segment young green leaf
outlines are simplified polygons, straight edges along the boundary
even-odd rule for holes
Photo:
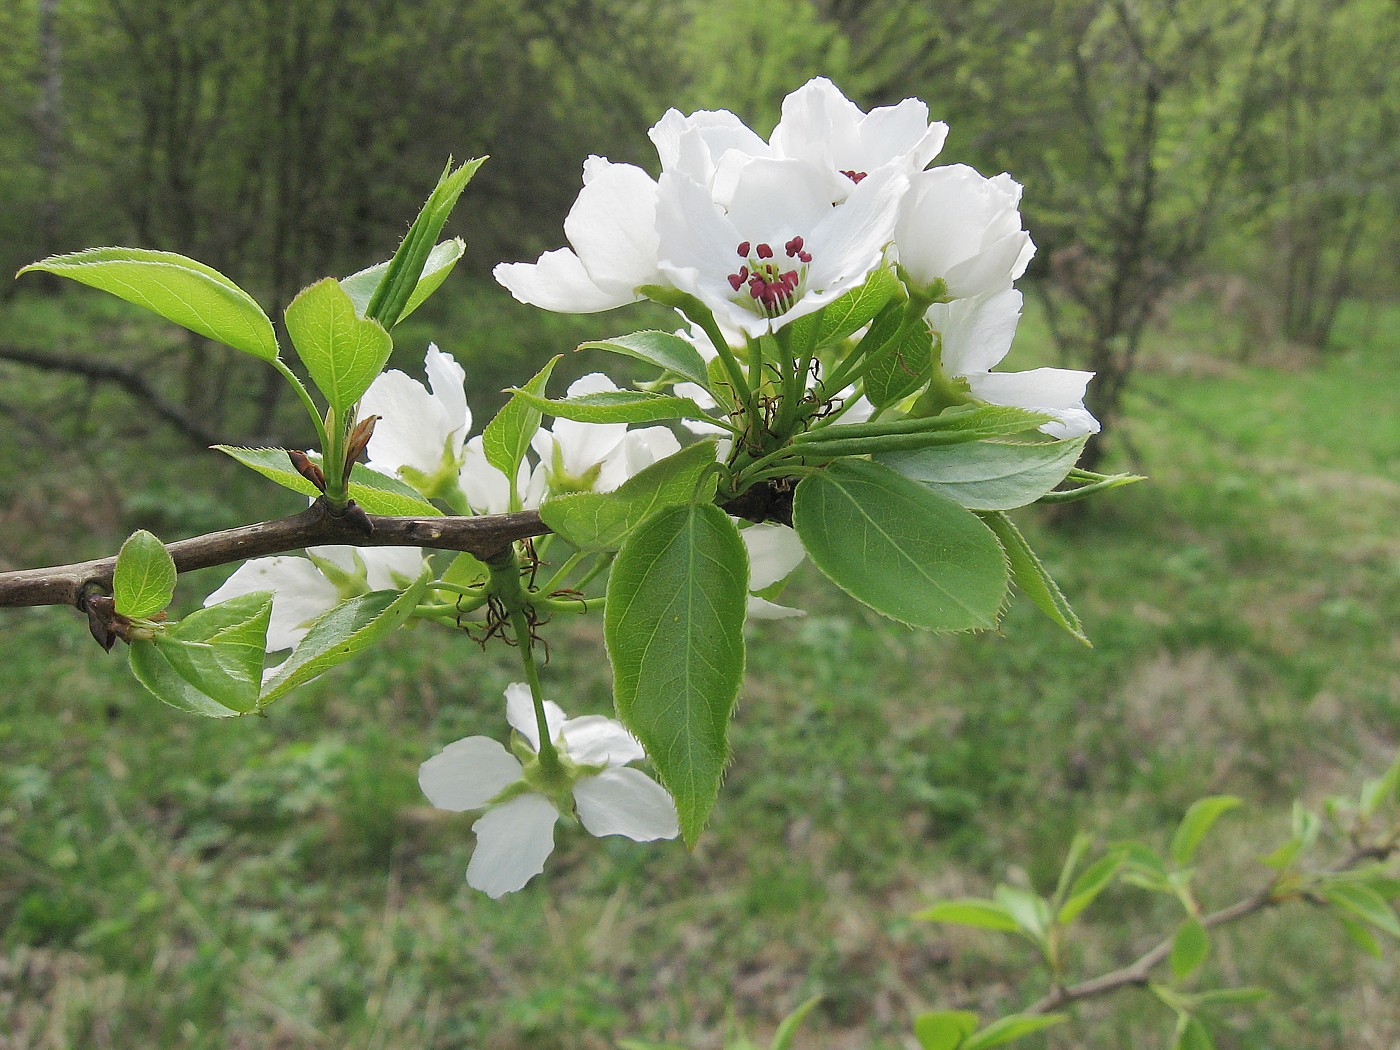
[[[1374,958],[1381,960],[1384,956],[1382,946],[1367,925],[1346,915],[1337,913],[1335,917],[1341,925],[1348,939]]]
[[[1210,945],[1208,934],[1204,926],[1197,920],[1193,918],[1183,922],[1174,935],[1169,960],[1170,967],[1174,976],[1178,981],[1183,980],[1203,964],[1209,953]]]
[[[937,1011],[923,1013],[914,1019],[914,1034],[922,1050],[958,1050],[976,1029],[979,1022],[977,1015],[968,1011]]]
[[[253,298],[217,270],[178,254],[142,249],[112,247],[90,249],[72,254],[52,256],[23,268],[18,272],[43,271],[66,277],[109,293],[151,311],[191,331],[266,361],[276,360],[279,351],[271,322]]]
[[[270,592],[252,592],[193,613],[151,641],[133,642],[129,655],[134,676],[159,699],[173,707],[207,717],[227,717],[254,709],[260,686],[273,598]]]
[[[523,388],[512,388],[511,392],[544,413],[561,418],[590,423],[638,423],[677,419],[696,419],[719,425],[726,425],[705,412],[690,398],[643,391],[602,391],[559,400],[548,399]]]
[[[960,1050],[985,1050],[1004,1045],[1065,1022],[1069,1016],[1062,1014],[1041,1015],[1014,1015],[999,1019],[973,1035],[961,1045]]]
[[[409,310],[409,305],[418,290],[440,232],[465,187],[487,158],[483,157],[466,162],[454,171],[450,161],[387,267],[363,311],[363,317],[377,321],[390,330]]]
[[[943,901],[913,914],[912,918],[916,919],[1004,932],[1018,932],[1019,926],[1010,909],[1000,902],[985,899],[968,898]]]
[[[694,844],[716,799],[723,768],[728,758],[727,728],[736,702],[744,664],[743,628],[747,593],[747,553],[735,525],[720,509],[712,505],[665,507],[632,531],[616,557],[608,582],[604,632],[613,671],[616,706],[620,719],[645,747],[661,780],[676,802],[681,829],[688,844]]]
[[[466,244],[459,238],[453,238],[437,244],[428,255],[413,291],[395,323],[402,321],[440,287],[462,256]],[[364,317],[372,296],[389,269],[390,261],[386,260],[340,280],[340,285],[350,297],[359,316]]]
[[[1003,905],[1016,922],[1019,930],[1040,947],[1046,946],[1050,926],[1053,920],[1049,904],[1044,898],[1028,890],[1000,884],[995,891],[996,900]]]
[[[1241,799],[1231,796],[1214,796],[1197,800],[1189,808],[1173,836],[1169,851],[1172,861],[1180,868],[1190,864],[1199,845],[1216,821],[1225,813],[1241,805]]]
[[[161,542],[148,531],[138,530],[124,542],[118,554],[113,577],[113,594],[116,612],[131,619],[149,617],[167,608],[173,596],[177,575],[173,559]]]
[[[1094,838],[1088,832],[1080,831],[1075,834],[1057,879],[1056,887],[1051,897],[1052,908],[1057,909],[1063,905],[1080,862],[1092,843]]]
[[[798,1006],[782,1020],[774,1034],[768,1050],[790,1050],[798,1028],[812,1010],[821,1000],[822,996],[818,995],[810,998]]]
[[[941,492],[971,510],[1004,511],[1034,503],[1061,482],[1080,454],[1086,438],[1065,441],[1027,442],[979,442],[884,454],[877,459],[907,477]]]
[[[1013,582],[1044,614],[1086,646],[1093,647],[1077,615],[1053,578],[1013,522],[1002,512],[987,512],[979,515],[995,534],[1006,556]]]
[[[956,631],[994,627],[998,620],[1007,584],[1007,564],[995,536],[978,518],[949,499],[920,486],[876,463],[843,459],[803,479],[795,491],[793,523],[818,569],[849,594],[891,619],[936,631]]]
[[[348,493],[350,498],[368,513],[377,515],[419,517],[441,516],[442,512],[407,485],[399,480],[372,470],[362,464],[355,464],[352,470]],[[215,449],[223,452],[249,468],[289,490],[313,498],[320,495],[314,485],[294,470],[285,450],[268,448],[245,448],[216,444]],[[310,458],[315,462],[320,462],[314,453]]]
[[[1198,1018],[1180,1014],[1173,1044],[1173,1050],[1215,1050],[1215,1045],[1206,1027]]]
[[[1333,881],[1320,887],[1321,896],[1330,903],[1395,938],[1400,938],[1400,920],[1391,905],[1372,888],[1360,882],[1344,881]]]
[[[717,477],[711,468],[716,461],[714,441],[703,441],[688,446],[681,451],[645,468],[614,491],[605,493],[577,493],[548,500],[540,507],[540,515],[547,525],[573,546],[585,551],[601,551],[617,549],[631,531],[663,506],[706,501],[712,498]],[[710,479],[702,490],[701,479],[709,472]]]
[[[1110,853],[1087,867],[1074,881],[1056,918],[1059,924],[1066,925],[1074,921],[1112,882],[1122,867],[1123,859],[1122,854],[1115,851]]]
[[[541,412],[538,405],[527,402],[521,395],[514,395],[485,427],[482,439],[483,451],[488,462],[507,478],[512,488],[511,510],[519,509],[520,495],[515,490],[520,464],[524,460],[531,439],[538,430],[541,422]],[[556,355],[522,388],[534,395],[542,395],[552,371],[562,355]]]
[[[392,340],[385,328],[376,321],[359,317],[351,298],[334,278],[326,278],[302,291],[287,308],[285,317],[288,333],[309,374],[329,403],[339,413],[345,413],[355,404],[382,370],[392,350]]]
[[[672,333],[650,330],[579,344],[579,351],[597,349],[632,358],[674,373],[703,387],[710,386],[706,364],[692,343]]]
[[[350,599],[327,612],[315,621],[306,635],[264,686],[258,705],[260,709],[300,685],[315,678],[374,643],[404,623],[417,606],[430,580],[430,574],[426,572],[403,592],[388,590],[370,592]]]

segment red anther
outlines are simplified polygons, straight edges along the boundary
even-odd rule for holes
[[[750,242],[744,241],[737,246],[737,254],[741,257],[747,258],[750,252]]]
[[[788,241],[785,245],[785,252],[790,257],[796,256],[803,248],[804,242],[802,237],[799,235]]]
[[[761,243],[756,247],[756,252],[759,258],[764,259],[772,258],[774,254],[773,249],[767,243]]]
[[[796,254],[798,259],[805,264],[812,262],[812,257],[810,253],[805,251],[800,251]]]
[[[800,279],[797,271],[789,271],[781,276],[784,284],[789,291],[794,290],[798,284]]]
[[[843,170],[838,172],[850,179],[854,184],[858,184],[866,177],[868,173],[851,170]]]
[[[744,281],[744,277],[742,272],[728,275],[727,279],[733,290],[737,291]]]

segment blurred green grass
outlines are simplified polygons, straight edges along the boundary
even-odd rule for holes
[[[1035,996],[1028,953],[993,936],[909,922],[907,914],[937,896],[979,893],[1008,878],[1048,888],[1074,830],[1161,840],[1194,797],[1230,791],[1249,803],[1206,847],[1207,903],[1222,903],[1257,884],[1251,860],[1284,832],[1290,801],[1340,790],[1391,760],[1400,724],[1399,430],[1392,400],[1400,309],[1354,305],[1342,319],[1341,351],[1316,360],[1279,347],[1238,358],[1239,335],[1199,304],[1184,304],[1149,342],[1114,462],[1152,479],[1099,500],[1089,516],[1054,526],[1029,513],[1018,516],[1083,617],[1097,647],[1087,652],[1019,601],[997,634],[935,639],[881,622],[804,568],[791,595],[810,615],[754,629],[730,772],[710,830],[695,851],[561,832],[544,876],[497,904],[463,886],[472,840],[466,819],[430,810],[416,790],[416,765],[446,742],[471,733],[500,734],[503,686],[516,676],[511,654],[418,628],[307,689],[266,718],[214,724],[179,715],[145,694],[64,609],[6,612],[0,748],[0,1047],[114,1047],[608,1047],[627,1034],[714,1046],[731,1017],[763,1030],[812,993],[825,995],[804,1029],[803,1047],[904,1047],[912,1013],[937,1006],[1011,1012]],[[166,538],[262,516],[269,492],[213,455],[130,447],[131,402],[80,381],[0,371],[0,403],[26,412],[0,434],[0,533],[11,566],[110,552],[131,527],[152,527]],[[1208,965],[1210,980],[1261,983],[1276,990],[1272,1004],[1232,1018],[1222,1047],[1383,1048],[1400,1038],[1394,954],[1379,964],[1352,953],[1328,918],[1294,909],[1228,934]],[[627,318],[538,318],[484,292],[401,335],[396,365],[417,373],[428,332],[464,361],[483,421],[494,392],[585,337],[625,330]],[[1166,1045],[1170,1018],[1144,994],[1093,1004],[1039,1045],[1104,1049]],[[608,679],[598,623],[561,623],[544,678],[571,714],[608,710]],[[1091,913],[1077,959],[1087,976],[1128,960],[1172,920],[1115,890]],[[85,296],[15,301],[10,331],[83,346],[85,323],[135,323]],[[1048,340],[1032,308],[1008,368],[1049,362]],[[219,580],[213,570],[181,582],[191,606]],[[85,422],[44,421],[86,402]]]

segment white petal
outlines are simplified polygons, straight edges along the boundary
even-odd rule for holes
[[[637,841],[675,838],[679,832],[675,806],[670,796],[662,787],[637,769],[619,767],[606,770],[598,775],[581,780],[574,786],[574,797],[579,818],[587,830],[596,836],[620,834]]]
[[[749,589],[753,591],[760,591],[787,577],[805,557],[806,552],[794,529],[784,525],[773,523],[761,523],[744,528],[741,533],[749,553],[750,565]]]
[[[627,423],[586,423],[560,418],[554,422],[552,433],[563,467],[564,473],[572,477],[580,477],[593,467],[599,464],[619,445],[627,431]],[[590,373],[571,384],[567,391],[567,397],[575,397],[591,393],[612,392],[618,389],[611,379],[600,373]],[[547,467],[553,470],[552,451],[550,460],[545,460]]]
[[[1076,437],[1098,432],[1099,422],[1083,407],[1083,396],[1093,372],[1053,368],[1039,368],[1026,371],[1003,373],[974,373],[968,376],[969,387],[974,396],[992,403],[1044,412],[1057,418],[1060,423],[1043,425],[1040,430],[1059,438]]]
[[[542,796],[527,793],[489,811],[475,821],[476,846],[466,874],[468,884],[494,898],[519,889],[543,870],[544,863],[553,848],[553,834],[557,813],[552,804]]]
[[[507,705],[507,717],[509,724],[525,738],[537,753],[540,747],[537,718],[529,686],[525,683],[511,683],[505,690]],[[545,711],[547,728],[551,742],[556,741],[566,720],[564,712],[554,702],[546,700],[543,705]]]
[[[656,183],[643,170],[631,164],[614,164],[600,157],[590,157],[585,165],[585,184],[565,221],[564,230],[591,282],[604,292],[634,300],[637,286],[657,283]]]
[[[574,252],[563,248],[541,254],[536,263],[500,263],[493,270],[493,277],[520,302],[557,312],[589,313],[607,310],[635,301],[636,295],[622,295],[601,289],[591,278]]]
[[[465,395],[465,371],[450,354],[440,351],[435,344],[430,344],[425,357],[425,369],[434,398],[441,407],[446,421],[451,428],[458,450],[465,442],[473,420]]]
[[[212,605],[241,595],[258,591],[273,591],[274,601],[268,631],[268,651],[292,648],[305,636],[309,622],[335,606],[340,599],[336,589],[306,558],[287,556],[253,559],[244,564],[217,590],[205,600],[205,605]]]
[[[805,610],[798,609],[777,604],[755,595],[749,595],[747,601],[746,615],[748,620],[774,620],[785,619],[806,616]]]
[[[570,719],[563,724],[562,733],[569,757],[580,764],[621,766],[646,756],[640,743],[616,720],[594,715]]]
[[[932,330],[940,335],[942,340],[941,362],[945,373],[951,376],[960,376],[975,372],[987,372],[1005,357],[1011,347],[1022,310],[1022,294],[1017,290],[1009,288],[1002,291],[933,305],[925,314]]]
[[[621,443],[604,460],[593,491],[602,492],[611,491],[642,470],[680,451],[680,445],[673,433],[666,427],[656,426],[627,431]]]
[[[510,487],[506,475],[487,461],[481,435],[469,440],[462,452],[463,465],[457,481],[472,511],[477,514],[498,514],[507,512],[510,508]],[[529,464],[523,460],[517,475],[517,490],[524,490],[529,480]]]
[[[405,466],[430,474],[438,469],[452,425],[447,421],[443,407],[423,385],[397,370],[390,370],[377,377],[361,399],[360,407],[361,415],[380,415],[368,447],[369,462],[374,469],[392,474]]]
[[[372,590],[402,589],[415,580],[423,572],[423,554],[419,547],[381,547],[377,548],[361,548],[360,553],[366,572],[367,585]]]
[[[498,742],[483,736],[473,736],[456,741],[446,746],[436,755],[421,764],[418,778],[420,786],[428,800],[437,808],[454,811],[461,811],[483,807],[494,797],[520,777],[522,770],[520,763]]]

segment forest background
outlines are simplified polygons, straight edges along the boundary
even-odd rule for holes
[[[1400,318],[1400,11],[1391,0],[840,0],[764,5],[725,0],[564,0],[15,0],[0,12],[0,270],[93,244],[129,244],[178,251],[211,263],[254,293],[274,318],[303,285],[387,258],[446,160],[490,153],[448,229],[468,240],[462,267],[398,338],[398,366],[416,374],[430,337],[465,364],[474,407],[484,414],[549,355],[624,329],[628,319],[539,316],[489,282],[490,266],[555,248],[587,154],[652,165],[645,129],[668,108],[727,107],[766,132],[784,93],[822,74],[867,108],[917,95],[953,130],[939,161],[1013,173],[1038,253],[1028,276],[1028,314],[1011,364],[1095,368],[1090,406],[1107,426],[1094,458],[1152,478],[1072,519],[1027,521],[1097,641],[1091,653],[1016,609],[999,636],[928,639],[879,623],[809,577],[796,586],[807,619],[756,631],[735,762],[709,837],[696,852],[568,842],[546,880],[499,906],[460,887],[471,836],[423,807],[415,765],[449,739],[494,728],[509,662],[414,631],[266,724],[196,725],[157,705],[61,611],[6,615],[0,733],[0,1047],[611,1046],[628,1034],[712,1047],[737,1020],[761,1033],[808,995],[822,993],[805,1046],[904,1046],[911,1014],[936,1005],[1008,1013],[1036,996],[1030,957],[989,937],[908,921],[918,906],[1012,880],[1047,889],[1075,831],[1160,840],[1194,797],[1229,792],[1249,802],[1209,860],[1223,896],[1258,882],[1253,858],[1285,828],[1292,799],[1315,800],[1389,764],[1400,733],[1399,423],[1392,402]],[[107,554],[135,527],[172,539],[292,509],[203,445],[308,442],[294,409],[251,363],[83,292],[29,276],[0,290],[0,569]],[[1272,1004],[1226,1017],[1222,1045],[1391,1048],[1400,1044],[1394,952],[1378,963],[1344,947],[1329,919],[1304,913],[1261,920],[1215,951],[1210,977],[1271,987]],[[1143,994],[1092,1006],[1045,1046],[1166,1046],[1171,1017]],[[1112,892],[1079,952],[1086,974],[1123,962],[1163,927],[1125,891]],[[577,711],[607,709],[605,671],[570,678]],[[563,646],[597,647],[594,625],[568,629]],[[218,584],[208,573],[182,584],[191,603]]]

